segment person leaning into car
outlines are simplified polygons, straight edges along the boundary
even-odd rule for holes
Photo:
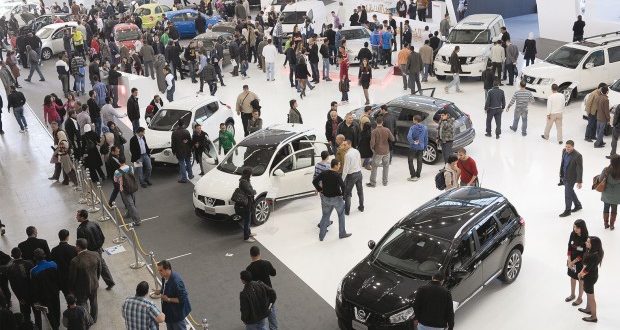
[[[415,318],[414,320],[417,324],[417,330],[441,330],[445,329],[452,330],[454,327],[454,317],[453,302],[451,294],[449,290],[442,286],[445,277],[440,273],[436,273],[432,278],[431,282],[419,288],[417,291],[413,306]]]

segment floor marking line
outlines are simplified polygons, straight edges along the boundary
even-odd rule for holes
[[[181,255],[169,258],[164,259],[168,261],[172,260],[187,256],[192,254],[191,251],[190,253],[186,253]]]
[[[149,218],[143,219],[141,219],[140,222],[143,222],[156,219],[157,218],[159,218],[159,216],[154,216]],[[128,227],[134,224],[130,223],[127,223],[127,224],[120,225],[119,227],[124,228],[124,227]]]

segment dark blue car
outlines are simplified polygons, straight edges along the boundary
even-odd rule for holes
[[[184,10],[170,11],[164,13],[168,20],[174,24],[177,29],[179,33],[181,38],[191,38],[197,35],[195,21],[198,15],[202,15],[206,21],[205,27],[208,27],[210,25],[214,25],[222,20],[219,15],[214,15],[210,17],[206,15],[202,14],[195,10],[191,9],[182,9]]]

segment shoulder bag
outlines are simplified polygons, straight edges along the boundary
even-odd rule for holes
[[[605,168],[600,175],[598,175],[594,176],[593,180],[592,189],[597,191],[598,192],[604,192],[606,188],[607,170],[609,169]]]

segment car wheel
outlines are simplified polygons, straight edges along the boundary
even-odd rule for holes
[[[255,217],[253,217],[253,223],[255,226],[259,226],[265,223],[268,219],[270,215],[270,206],[265,197],[263,196],[264,197],[259,197],[255,202]]]
[[[564,94],[566,101],[566,106],[567,106],[571,103],[572,99],[576,97],[576,89],[569,90],[570,85],[563,85],[558,88],[558,92]]]
[[[445,80],[446,78],[446,76],[444,75],[436,75],[436,78],[439,80]]]
[[[423,153],[422,159],[424,163],[429,164],[433,164],[437,161],[438,157],[438,152],[437,148],[433,143],[429,143]]]
[[[227,121],[226,124],[226,130],[232,134],[234,137],[235,135],[235,131],[234,122],[230,121]]]
[[[521,267],[522,263],[522,256],[521,251],[515,248],[509,254],[505,261],[502,273],[500,278],[504,283],[509,284],[515,281],[520,272]]]
[[[44,48],[41,53],[43,60],[47,60],[51,59],[53,55],[51,49],[47,48]]]

